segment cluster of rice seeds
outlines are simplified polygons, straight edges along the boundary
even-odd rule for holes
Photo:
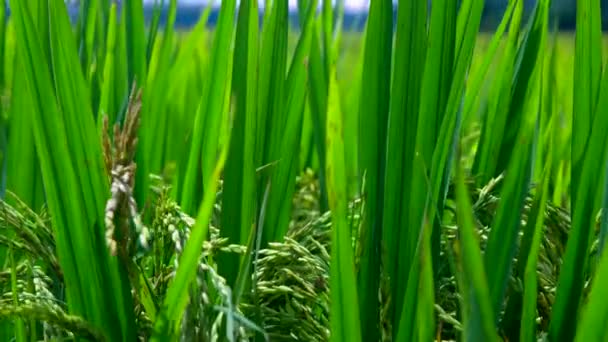
[[[45,340],[74,340],[76,336],[91,341],[105,341],[104,335],[96,328],[80,317],[67,314],[62,310],[58,310],[41,304],[35,301],[35,296],[30,300],[26,299],[24,303],[16,306],[9,303],[0,305],[0,319],[9,318],[19,318],[27,320],[43,321],[54,327],[53,329],[45,329]],[[64,333],[59,333],[60,329]]]
[[[565,252],[566,243],[571,224],[569,212],[548,202],[544,215],[544,232],[540,248],[537,268],[538,282],[538,300],[537,304],[539,328],[539,335],[547,330],[552,305],[554,301],[560,266]],[[439,319],[442,326],[442,338],[453,339],[460,328],[460,323],[457,319],[459,312],[459,301],[455,278],[453,277],[450,257],[452,245],[457,236],[457,227],[453,225],[447,225],[442,228],[446,234],[442,234],[442,270],[440,270],[439,295],[437,309]],[[499,177],[490,181],[485,187],[471,191],[481,249],[485,250],[490,228],[500,200],[499,196],[500,184],[503,178]],[[514,274],[511,280],[511,289],[515,291],[521,291],[522,275]],[[525,202],[522,218],[522,226],[525,225],[532,203],[532,199],[529,195]],[[592,246],[597,246],[597,239],[595,242]],[[469,185],[475,184],[470,180]],[[593,247],[590,254],[594,253]],[[523,235],[522,230],[519,237]]]
[[[0,244],[38,260],[43,260],[47,264],[57,277],[62,278],[62,275],[59,263],[55,253],[55,243],[53,235],[50,228],[50,221],[44,212],[40,215],[35,213],[16,196],[12,192],[7,192],[7,196],[14,205],[9,204],[4,201],[0,201],[0,238]],[[13,231],[10,234],[7,230]]]
[[[317,219],[302,226],[297,225],[289,231],[284,241],[280,243],[270,243],[268,248],[260,251],[260,256],[255,266],[255,275],[256,283],[252,301],[242,305],[249,317],[256,317],[259,309],[262,321],[262,326],[271,341],[327,341],[329,337],[329,250],[331,219],[329,214],[325,214]]]
[[[217,341],[220,335],[218,329],[234,317],[217,310],[216,306],[223,308],[227,312],[234,312],[238,314],[238,310],[231,303],[232,298],[231,289],[226,285],[226,281],[214,271],[215,265],[211,262],[218,253],[232,253],[243,254],[247,251],[245,246],[227,244],[228,240],[219,236],[219,230],[213,226],[209,226],[209,239],[204,242],[203,249],[197,273],[197,282],[189,289],[190,299],[181,323],[181,341]],[[166,288],[179,264],[179,258],[188,239],[192,228],[195,222],[193,218],[183,212],[179,206],[169,195],[169,188],[165,187],[159,192],[152,226],[153,240],[151,245],[157,260],[152,262],[157,273],[155,277],[156,291],[159,294],[165,293]],[[235,336],[244,336],[243,327],[237,322],[233,322],[231,330]],[[222,210],[219,206],[216,210]]]
[[[0,296],[0,319],[17,317],[27,320],[42,322],[44,340],[59,340],[68,338],[72,339],[76,336],[83,337],[92,341],[104,341],[103,334],[79,317],[67,314],[65,304],[56,298],[50,289],[53,280],[47,276],[42,268],[36,265],[32,266],[28,261],[24,261],[16,269],[17,283],[17,305],[15,301],[15,297],[11,291],[4,293]],[[10,276],[10,270],[7,275]]]
[[[275,242],[259,252],[260,257],[255,264],[254,278],[255,284],[254,294],[241,305],[250,318],[261,316],[263,327],[271,341],[328,341],[330,336],[329,325],[329,276],[331,229],[331,212],[320,213],[320,191],[318,179],[310,169],[297,176],[296,189],[293,200],[294,206],[289,230],[283,242]],[[356,246],[357,238],[365,203],[360,198],[349,202],[349,217],[353,234],[353,246]],[[382,300],[383,334],[389,339],[390,325],[387,320],[389,303],[387,291],[381,292],[378,300]],[[387,279],[383,277],[385,284]]]
[[[111,196],[105,207],[106,243],[112,255],[118,255],[125,260],[135,254],[136,246],[147,250],[150,237],[149,229],[142,222],[133,194],[136,166],[134,159],[138,140],[137,133],[140,122],[141,98],[142,92],[136,88],[136,84],[134,82],[124,123],[122,130],[117,122],[113,129],[113,145],[109,136],[109,125],[107,115],[103,121],[103,136],[104,162],[111,181]],[[135,232],[131,232],[130,221],[134,224]],[[115,233],[116,228],[120,229],[119,234]]]

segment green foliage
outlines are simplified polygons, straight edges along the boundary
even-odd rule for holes
[[[71,24],[64,0],[10,0],[11,16],[0,5],[0,304],[0,340],[226,341],[392,341],[605,340],[606,309],[602,302],[607,284],[608,188],[607,132],[608,128],[608,73],[603,63],[600,0],[577,0],[577,34],[555,33],[549,43],[551,0],[538,0],[528,13],[524,0],[510,0],[495,33],[480,33],[484,0],[398,1],[395,19],[391,0],[372,0],[363,34],[343,29],[344,2],[298,0],[299,28],[290,27],[288,0],[266,0],[262,21],[255,1],[222,0],[217,27],[209,29],[210,4],[193,28],[185,32],[175,28],[178,0],[156,2],[149,26],[145,21],[142,1],[81,0],[77,21]],[[162,6],[167,8],[166,25],[161,25]]]

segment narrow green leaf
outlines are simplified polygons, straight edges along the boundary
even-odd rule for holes
[[[165,299],[154,326],[154,332],[151,341],[162,341],[173,340],[177,338],[177,329],[189,299],[187,294],[190,285],[195,279],[204,242],[207,236],[208,228],[216,198],[216,193],[220,177],[223,170],[230,139],[230,122],[224,118],[220,136],[225,142],[219,155],[217,163],[210,178],[206,182],[206,191],[189,238],[185,246],[179,262],[175,277],[169,286]]]
[[[309,98],[310,110],[314,127],[313,132],[317,154],[319,159],[319,177],[321,196],[321,210],[327,210],[327,195],[325,173],[325,155],[326,151],[325,142],[325,129],[327,106],[327,81],[324,62],[323,62],[320,44],[319,31],[320,24],[317,19],[314,26],[314,32],[312,38],[309,60],[309,71],[310,77],[309,88]]]
[[[7,21],[5,1],[0,6],[0,90],[4,90],[4,88],[7,84],[7,78],[5,74],[5,67],[6,55],[9,53],[5,50],[7,43]]]
[[[507,166],[498,168],[498,158],[495,157],[499,152],[502,144],[504,132],[504,127],[508,119],[509,110],[512,98],[512,82],[515,65],[516,52],[518,39],[520,34],[520,27],[524,5],[522,1],[516,1],[513,16],[510,23],[510,28],[503,56],[498,68],[502,71],[496,75],[496,78],[492,85],[487,113],[483,119],[483,125],[479,144],[479,148],[476,154],[473,167],[473,172],[479,179],[478,184],[487,184],[497,172],[497,169],[504,170]]]
[[[201,191],[200,187],[201,171],[204,184],[208,183],[206,179],[210,178],[216,161],[220,119],[225,106],[225,93],[230,90],[231,74],[225,70],[231,70],[232,58],[231,48],[233,39],[234,28],[235,0],[223,1],[214,40],[211,61],[209,86],[202,96],[195,118],[190,150],[184,182],[181,201],[181,205],[186,212],[192,212],[197,205],[195,195]]]
[[[576,31],[575,44],[573,102],[572,141],[571,153],[572,171],[571,175],[572,193],[576,195],[578,191],[579,183],[583,173],[583,165],[592,127],[600,92],[600,87],[602,64],[602,41],[600,0],[576,0]],[[574,200],[572,206],[574,213],[577,204]]]
[[[530,20],[529,27],[518,50],[513,77],[513,81],[512,96],[508,112],[508,125],[503,126],[504,134],[498,156],[493,157],[498,163],[493,176],[497,176],[505,170],[509,164],[510,159],[517,155],[514,151],[517,138],[520,130],[525,121],[525,111],[523,110],[529,90],[530,84],[534,82],[533,75],[538,64],[542,65],[542,55],[546,48],[544,38],[549,18],[549,11],[551,0],[543,0],[536,3],[536,6]]]
[[[426,44],[426,28],[427,6],[421,2],[403,0],[399,3],[395,49],[395,60],[400,62],[395,64],[393,74],[392,92],[388,125],[385,184],[387,190],[384,194],[383,243],[387,251],[385,259],[388,275],[392,281],[391,288],[395,323],[399,321],[399,315],[404,305],[411,306],[403,301],[404,293],[403,289],[408,279],[409,270],[415,251],[408,248],[408,241],[417,241],[420,233],[419,229],[410,229],[408,223],[408,206],[410,201],[421,201],[415,194],[410,198],[412,168],[411,161],[414,160],[416,132],[419,112],[422,76],[423,70],[419,66],[424,63]]]
[[[587,301],[578,324],[577,334],[574,340],[578,342],[589,341],[604,341],[608,340],[608,335],[606,331],[606,325],[608,322],[608,309],[605,304],[605,299],[608,294],[608,268],[608,253],[603,253],[600,259],[597,270],[591,286],[591,290]]]
[[[177,9],[177,0],[171,0],[168,10],[168,16],[164,34],[161,39],[156,40],[155,50],[151,57],[145,83],[141,110],[142,124],[139,130],[140,147],[137,152],[136,159],[138,167],[136,181],[140,186],[137,192],[137,198],[143,201],[147,194],[150,173],[160,174],[165,157],[165,146],[171,143],[167,141],[167,132],[171,126],[170,114],[167,110],[167,103],[169,99],[165,94],[170,75],[169,73],[159,71],[168,69],[172,62],[174,35],[174,27]]]
[[[301,138],[304,112],[308,87],[308,71],[306,59],[309,54],[312,37],[314,10],[317,1],[313,1],[314,7],[309,11],[302,34],[299,40],[290,66],[286,84],[286,90],[288,95],[284,110],[287,114],[282,120],[286,120],[280,134],[282,140],[275,140],[271,145],[273,150],[278,148],[277,162],[275,168],[270,175],[271,188],[268,200],[268,209],[263,229],[269,241],[281,241],[288,229],[291,216],[292,199],[295,189],[295,180],[298,169],[298,156]],[[275,131],[269,131],[274,136],[279,136]],[[279,130],[279,125],[274,127]]]
[[[232,83],[236,99],[236,105],[234,129],[225,170],[224,180],[222,214],[222,236],[228,237],[229,243],[245,245],[251,233],[255,215],[255,176],[254,155],[256,124],[257,97],[256,88],[257,84],[258,24],[258,10],[257,3],[253,1],[240,3],[236,33],[233,79]],[[239,268],[239,255],[220,255],[219,264],[219,270],[226,279],[229,286],[234,286]]]
[[[256,167],[276,162],[279,156],[286,117],[284,111],[286,76],[288,29],[288,5],[287,0],[277,0],[271,2],[271,7],[266,7],[263,23],[261,40],[258,88],[258,104],[256,150]]]
[[[123,8],[126,27],[126,33],[128,64],[128,88],[129,90],[134,79],[141,85],[146,78],[146,44],[143,8],[143,2],[138,0],[126,0]]]
[[[501,200],[498,206],[497,212],[492,223],[492,228],[489,234],[486,251],[484,258],[494,313],[497,315],[502,311],[505,293],[512,268],[513,260],[515,256],[522,212],[525,198],[529,190],[536,138],[534,133],[537,119],[535,97],[531,96],[529,101],[532,114],[529,114],[524,127],[520,131],[514,156],[507,170],[505,181],[501,193]],[[534,93],[533,87],[529,92]],[[498,315],[495,319],[498,323]]]
[[[379,318],[378,301],[380,250],[382,231],[386,142],[390,92],[390,77],[385,77],[391,73],[391,60],[393,3],[389,0],[377,0],[370,4],[365,46],[365,57],[362,75],[362,83],[366,88],[366,96],[361,96],[359,111],[359,141],[366,142],[359,145],[360,176],[365,175],[365,187],[366,209],[363,219],[361,237],[361,260],[357,283],[359,291],[361,322],[366,322],[365,327],[362,331],[362,338],[365,342],[378,340],[379,330],[378,322]]]
[[[533,235],[529,238],[530,242],[527,247],[522,247],[522,250],[528,250],[527,257],[518,262],[521,268],[525,267],[524,276],[524,289],[522,309],[520,321],[521,325],[519,339],[521,341],[536,341],[537,293],[538,285],[537,268],[540,246],[543,233],[545,210],[548,202],[549,178],[551,167],[551,162],[547,163],[544,171],[542,184],[534,200],[525,229],[525,235]],[[518,336],[509,331],[510,336]]]
[[[106,53],[104,66],[103,79],[103,85],[101,91],[101,98],[98,116],[108,115],[110,124],[115,122],[118,108],[115,105],[114,91],[113,87],[115,83],[115,53],[117,33],[116,16],[116,4],[112,4],[108,25],[108,29]],[[98,120],[98,125],[101,129],[103,120]]]
[[[474,105],[481,91],[482,85],[487,76],[490,66],[493,61],[500,44],[502,38],[510,22],[513,23],[513,15],[516,4],[520,4],[521,0],[513,0],[508,2],[508,4],[502,19],[491,39],[484,55],[482,65],[472,74],[470,84],[467,88],[463,112],[463,121],[467,121],[468,118],[472,113]],[[517,25],[511,25],[510,32],[514,30],[518,30],[514,28],[520,25],[516,21]]]
[[[10,132],[7,152],[7,167],[6,174],[7,189],[14,193],[27,205],[31,208],[40,208],[44,200],[44,196],[40,166],[37,155],[33,130],[33,123],[29,114],[31,110],[31,103],[28,99],[30,95],[28,90],[22,62],[15,60],[14,67],[17,71],[13,79],[12,92],[9,117],[9,128]]]
[[[474,230],[473,212],[468,191],[464,182],[462,167],[458,166],[456,186],[457,206],[457,214],[459,233],[459,238],[456,246],[460,261],[459,266],[462,276],[457,278],[462,280],[459,288],[463,296],[461,309],[463,318],[464,329],[462,341],[498,341],[489,290],[478,239]]]
[[[147,60],[149,61],[151,60],[153,47],[156,42],[156,38],[158,34],[160,21],[161,13],[165,6],[165,0],[154,0],[153,11],[150,26],[148,33],[148,38],[146,52]],[[169,27],[173,25],[167,26]]]
[[[334,69],[332,68],[329,84],[327,119],[327,161],[326,165],[327,169],[328,193],[329,205],[332,211],[332,240],[330,274],[331,314],[330,318],[331,334],[331,341],[341,342],[346,341],[358,342],[362,341],[361,330],[363,326],[360,321],[357,288],[355,277],[354,260],[349,223],[347,216],[348,211],[347,204],[347,191],[345,174],[344,151],[344,143],[342,117],[339,101],[339,92]]]
[[[452,80],[453,73],[456,25],[457,1],[453,0],[439,0],[431,3],[431,13],[429,27],[428,47],[426,56],[424,73],[421,87],[420,114],[420,119],[417,124],[418,130],[418,135],[416,139],[417,152],[421,154],[427,169],[430,168],[434,148],[437,142],[439,130],[446,108]]]
[[[102,236],[103,224],[103,211],[108,194],[108,185],[103,168],[100,142],[97,135],[86,84],[79,67],[74,71],[73,66],[78,64],[78,55],[64,1],[56,0],[47,3],[47,29],[37,30],[30,13],[19,1],[11,2],[17,24],[17,32],[20,39],[19,52],[24,65],[27,88],[30,94],[30,117],[32,121],[36,148],[41,165],[46,198],[57,241],[57,250],[65,278],[68,307],[70,312],[81,315],[108,332],[109,337],[118,340],[135,338],[131,298],[124,274],[119,268],[117,260],[109,256]],[[45,55],[42,37],[48,40],[50,55]],[[41,36],[41,31],[47,31],[49,36]]]
[[[608,128],[608,116],[605,111],[608,106],[608,69],[605,68],[602,78],[600,101],[596,108],[597,112],[593,117],[593,122],[590,135],[584,151],[580,175],[576,189],[572,188],[572,226],[569,235],[558,284],[549,331],[551,339],[573,339],[576,334],[576,320],[570,318],[578,312],[586,280],[590,240],[595,226],[596,204],[596,199],[602,195],[603,188],[598,188],[597,181],[604,171],[597,165],[605,165],[606,159],[605,151],[607,142],[605,133]],[[578,63],[590,63],[590,60],[583,60]],[[577,112],[573,120],[576,121],[580,112]],[[575,168],[573,163],[572,171],[574,176]],[[578,92],[578,96],[586,96]],[[590,24],[582,22],[583,26]]]
[[[425,224],[421,234],[422,238],[420,253],[418,257],[420,265],[420,280],[418,284],[417,312],[416,315],[416,326],[418,331],[417,338],[418,341],[432,341],[435,337],[435,293],[432,264],[431,241],[432,226],[429,220],[425,220]]]

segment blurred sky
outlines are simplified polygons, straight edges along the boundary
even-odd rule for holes
[[[366,10],[369,5],[369,0],[345,0],[345,9],[348,10],[353,11]],[[178,4],[206,4],[209,0],[178,0]],[[290,7],[296,8],[297,0],[289,0]],[[152,3],[156,0],[144,0],[144,2]],[[221,0],[215,0],[218,4]],[[262,5],[264,1],[260,0],[260,2]]]

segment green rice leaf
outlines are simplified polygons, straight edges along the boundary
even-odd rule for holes
[[[497,172],[498,164],[498,159],[496,156],[500,150],[503,139],[504,130],[503,128],[508,119],[509,109],[512,99],[511,95],[512,91],[512,84],[518,39],[520,34],[520,27],[524,5],[522,1],[515,1],[515,6],[513,16],[510,23],[510,28],[504,52],[498,67],[502,72],[497,74],[491,87],[489,103],[487,111],[483,120],[483,125],[479,144],[479,148],[476,153],[473,168],[473,172],[479,179],[479,184],[487,184]],[[500,170],[505,169],[501,166]]]
[[[187,212],[192,212],[197,205],[196,194],[200,193],[201,175],[203,183],[207,183],[206,179],[210,178],[216,161],[220,120],[227,105],[225,93],[230,90],[231,72],[227,72],[232,64],[232,55],[231,51],[234,31],[235,0],[223,1],[214,41],[211,60],[209,85],[201,98],[194,122],[193,132],[181,199],[181,206]]]
[[[317,155],[319,160],[319,177],[321,196],[321,210],[327,210],[327,197],[325,173],[325,156],[326,152],[325,141],[325,129],[327,106],[327,80],[320,43],[319,32],[320,22],[317,20],[314,25],[314,30],[312,38],[311,47],[309,58],[309,79],[309,105],[314,129],[313,130]]]
[[[365,56],[362,74],[362,83],[366,88],[366,96],[360,96],[359,113],[359,140],[366,143],[359,145],[360,176],[365,175],[365,190],[366,206],[361,231],[361,259],[357,282],[359,290],[361,322],[367,322],[361,336],[364,341],[378,340],[379,328],[377,324],[379,319],[378,300],[380,251],[382,228],[387,127],[389,111],[390,89],[390,78],[385,76],[391,73],[392,21],[392,0],[378,0],[370,4],[365,46]]]
[[[579,0],[576,4],[576,25],[574,76],[573,100],[572,141],[571,153],[572,171],[571,175],[572,193],[576,195],[583,170],[583,165],[589,139],[600,93],[600,88],[602,65],[602,40],[600,0],[583,1]],[[573,201],[572,206],[575,212],[577,203]]]
[[[143,5],[142,1],[136,0],[126,0],[124,4],[124,22],[126,26],[126,42],[128,61],[128,84],[129,90],[134,79],[141,85],[146,79],[147,60],[146,62],[146,41],[144,23]]]
[[[494,59],[502,38],[510,22],[513,23],[513,15],[515,7],[521,7],[522,5],[520,0],[512,0],[508,2],[507,7],[500,23],[492,36],[484,55],[482,65],[472,73],[470,84],[467,88],[463,112],[463,121],[467,121],[468,117],[471,115],[476,101],[479,97],[483,83],[488,75],[488,71]],[[514,28],[520,25],[517,21],[515,25],[511,24],[510,31],[513,30],[518,31]]]
[[[258,10],[256,2],[241,2],[239,10],[236,34],[233,80],[232,84],[236,98],[236,104],[234,129],[226,165],[224,180],[222,214],[222,236],[228,237],[229,243],[247,245],[255,217],[256,201],[254,154],[256,125],[257,95],[256,89],[258,76],[257,72],[258,42]],[[239,255],[220,255],[219,267],[229,286],[234,286],[239,270]]]
[[[288,229],[291,216],[292,199],[295,189],[295,180],[298,169],[298,156],[301,138],[304,112],[308,86],[308,73],[306,59],[309,54],[311,43],[314,11],[310,10],[308,14],[302,34],[298,42],[290,68],[286,84],[288,97],[285,103],[286,118],[285,125],[281,130],[282,138],[271,145],[280,147],[275,170],[271,171],[270,180],[271,188],[268,200],[268,209],[264,226],[264,233],[268,235],[269,241],[280,241],[285,235]]]
[[[288,5],[287,0],[276,0],[268,3],[272,5],[265,8],[261,38],[258,89],[258,105],[256,150],[256,167],[276,163],[279,157],[286,115],[284,114],[286,77],[288,30]],[[269,236],[263,235],[267,241]]]
[[[575,341],[606,341],[608,338],[605,327],[608,322],[608,311],[605,304],[605,299],[608,294],[608,287],[605,285],[608,284],[608,253],[603,253],[600,259],[595,277],[592,282],[591,289],[586,305],[582,311],[580,319],[578,323],[578,327]]]
[[[552,339],[560,338],[573,339],[576,334],[576,320],[571,319],[578,311],[582,299],[583,291],[588,273],[588,266],[590,242],[591,238],[594,233],[596,211],[599,206],[596,201],[604,189],[596,185],[604,171],[597,165],[606,166],[606,137],[605,133],[608,128],[608,117],[605,111],[608,105],[608,73],[605,68],[602,78],[600,101],[596,107],[597,112],[594,116],[588,141],[584,150],[582,164],[576,187],[572,189],[572,227],[570,231],[566,248],[563,265],[561,269],[549,332]],[[572,174],[573,186],[575,177],[576,169],[573,156]],[[593,62],[589,59],[584,59],[578,63],[584,64]],[[577,110],[573,121],[578,120],[578,115],[583,115]],[[575,96],[587,96],[587,93],[581,93],[577,91]],[[590,21],[583,21],[582,26],[591,25]],[[575,142],[574,135],[579,133],[575,130],[573,134],[573,152]],[[579,6],[585,6],[579,2]],[[577,46],[577,50],[583,48]]]
[[[427,6],[423,3],[414,1],[400,1],[398,12],[395,48],[395,60],[400,62],[394,65],[390,112],[388,120],[388,132],[386,162],[385,185],[387,190],[384,194],[383,244],[387,250],[385,259],[388,276],[393,281],[391,285],[394,315],[394,321],[398,322],[402,306],[414,307],[409,303],[403,301],[405,293],[402,289],[408,281],[409,270],[415,251],[409,248],[409,241],[418,241],[420,229],[409,229],[408,208],[410,201],[422,201],[416,195],[410,192],[412,169],[410,162],[414,160],[416,132],[419,110],[423,69],[418,67],[424,63],[427,36],[426,29]]]
[[[493,156],[497,161],[497,168],[494,172],[494,176],[498,175],[508,167],[510,159],[516,156],[515,149],[515,142],[518,136],[520,130],[525,121],[525,113],[524,108],[531,84],[534,82],[533,75],[538,64],[542,65],[542,57],[545,47],[545,42],[544,38],[549,17],[550,0],[544,0],[537,3],[527,30],[518,51],[513,78],[512,92],[510,104],[508,111],[508,125],[504,126],[504,134],[498,156]]]
[[[524,121],[518,134],[518,138],[514,145],[513,153],[506,174],[505,182],[501,194],[501,198],[488,240],[485,262],[493,305],[494,311],[497,315],[502,309],[505,293],[510,275],[512,262],[515,255],[520,224],[520,216],[513,213],[521,213],[524,205],[524,200],[529,190],[529,184],[532,177],[533,163],[535,159],[534,153],[536,149],[536,129],[540,105],[539,100],[540,73],[542,69],[542,63],[535,63],[524,68],[530,68],[530,78],[523,92],[528,96],[524,98],[515,99],[512,101],[523,101],[519,114]],[[543,22],[547,20],[548,10],[548,1],[544,1],[537,10],[541,19],[534,20]],[[531,35],[538,35],[536,45],[537,50],[544,44],[543,24],[539,24],[540,32],[536,33],[532,31]],[[526,76],[516,71],[516,76]],[[526,251],[521,256],[527,258]]]
[[[101,97],[98,117],[102,117],[107,114],[110,124],[115,122],[118,109],[115,103],[114,84],[115,86],[115,54],[117,33],[116,16],[116,5],[112,3],[108,25],[108,30],[106,52],[103,76],[103,85],[101,91]],[[98,120],[98,125],[101,129],[103,120]]]
[[[134,328],[131,299],[124,272],[120,271],[117,260],[109,256],[102,236],[103,224],[103,210],[108,194],[108,186],[102,164],[100,142],[97,136],[86,85],[79,68],[74,71],[73,66],[78,64],[77,52],[64,2],[57,0],[49,3],[47,7],[48,43],[52,54],[46,55],[42,48],[40,31],[36,30],[33,19],[23,3],[16,1],[11,3],[14,12],[19,40],[19,52],[24,64],[27,88],[30,94],[30,111],[37,153],[40,161],[46,197],[57,240],[57,250],[65,278],[68,307],[72,313],[81,315],[107,332],[113,340],[134,339]]]
[[[457,167],[456,182],[457,212],[459,233],[459,237],[456,247],[456,252],[460,255],[459,270],[463,274],[457,278],[461,280],[459,286],[462,296],[461,306],[464,328],[462,341],[498,341],[490,297],[490,293],[478,240],[474,228],[473,212],[470,201],[470,196],[464,182],[464,175],[461,167]]]
[[[551,163],[547,163],[543,176],[542,184],[534,199],[533,203],[525,229],[525,234],[531,237],[523,239],[529,241],[529,244],[521,243],[528,246],[521,249],[528,252],[526,258],[519,259],[518,264],[521,269],[525,267],[524,274],[524,290],[521,317],[520,316],[519,341],[536,341],[537,293],[538,283],[537,268],[540,246],[543,233],[544,219],[544,215],[548,200],[549,179]],[[509,335],[517,337],[514,332],[508,331]]]
[[[151,341],[165,341],[177,339],[178,328],[189,299],[187,293],[191,283],[195,280],[204,241],[207,237],[207,233],[221,173],[222,173],[230,140],[231,122],[225,118],[222,124],[220,137],[224,142],[215,167],[205,186],[206,191],[189,238],[182,253],[174,279],[170,284],[157,319],[154,323],[154,331]]]
[[[362,341],[361,329],[363,328],[359,316],[358,287],[355,280],[354,260],[349,223],[347,216],[347,190],[345,178],[344,145],[342,118],[339,101],[339,91],[334,70],[332,67],[329,85],[327,120],[327,168],[328,194],[329,204],[332,211],[332,240],[330,274],[331,316],[330,314],[331,341],[347,341],[358,342]]]

